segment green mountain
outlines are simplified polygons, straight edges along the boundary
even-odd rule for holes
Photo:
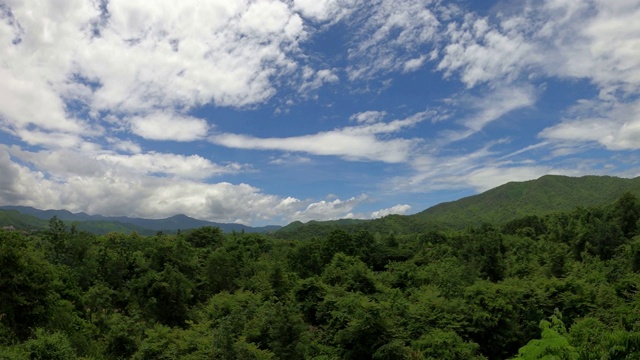
[[[93,220],[79,221],[65,220],[64,222],[69,226],[75,225],[78,230],[84,231],[100,235],[112,232],[130,233],[134,231],[142,235],[152,235],[157,232],[150,229],[146,229],[132,224],[122,223],[111,221],[97,221]],[[0,227],[12,227],[21,230],[34,231],[48,229],[49,220],[31,215],[22,213],[15,209],[0,209]]]
[[[626,191],[640,197],[640,177],[631,179],[603,176],[572,177],[553,175],[547,175],[535,180],[520,182],[511,182],[477,195],[464,198],[456,201],[438,204],[415,215],[411,215],[415,220],[439,223],[449,227],[463,227],[469,225],[477,225],[484,222],[495,223],[502,223],[529,215],[536,215],[541,216],[549,213],[572,210],[577,207],[589,207],[610,204]]]
[[[0,210],[0,227],[13,227],[17,229],[26,230],[37,230],[46,228],[48,222],[33,216],[23,214],[16,210]]]
[[[18,211],[20,215],[32,217],[45,222],[40,223],[32,219],[26,220],[16,220],[20,217],[13,213],[10,217],[12,221],[7,220],[6,226],[12,225],[17,228],[41,229],[46,227],[49,219],[55,216],[69,224],[76,224],[77,229],[97,234],[102,234],[110,232],[121,232],[128,233],[135,231],[144,235],[152,235],[159,231],[170,232],[193,229],[208,226],[219,227],[223,232],[241,231],[252,233],[270,232],[279,229],[279,226],[250,227],[242,224],[228,223],[219,223],[195,219],[182,214],[163,219],[150,219],[123,217],[110,217],[99,215],[90,215],[82,212],[78,213],[73,213],[66,210],[40,210],[32,207],[18,206],[0,206],[0,212],[9,211]],[[18,223],[22,221],[26,221],[25,227]]]
[[[366,230],[383,234],[393,233],[400,234],[423,232],[445,228],[461,228],[488,223],[500,224],[529,215],[541,216],[556,212],[572,210],[577,207],[587,207],[611,204],[623,193],[630,192],[640,198],[640,177],[631,179],[603,176],[570,177],[555,175],[547,175],[538,179],[524,182],[511,182],[474,196],[466,197],[456,201],[438,204],[414,215],[391,215],[380,219],[368,220],[343,220],[319,222],[313,221],[305,224],[294,222],[277,231],[275,235],[282,238],[307,238],[311,236],[321,237],[338,228],[351,232]]]
[[[172,232],[208,226],[220,227],[223,231],[274,232],[278,238],[308,238],[325,236],[335,229],[342,229],[349,232],[365,230],[385,235],[391,233],[400,234],[426,232],[443,228],[460,228],[477,225],[485,222],[497,224],[506,222],[529,215],[543,215],[555,212],[572,210],[576,207],[587,207],[610,204],[625,192],[631,192],[640,198],[640,177],[631,179],[603,176],[572,177],[553,175],[547,175],[535,180],[520,182],[511,182],[479,194],[451,202],[439,204],[413,215],[391,215],[380,219],[370,220],[344,219],[332,221],[311,221],[307,223],[294,222],[282,228],[276,227],[266,227],[254,228],[239,224],[223,224],[194,219],[184,215],[178,215],[164,219],[145,219],[122,217],[109,217],[70,212],[65,210],[40,210],[28,207],[10,206],[0,206],[0,226],[12,226],[23,229],[44,229],[51,217],[56,216],[69,224],[74,223],[81,230],[99,234],[115,231],[128,233],[134,231],[146,235],[161,231]]]

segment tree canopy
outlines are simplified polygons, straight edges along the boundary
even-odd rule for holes
[[[516,220],[460,229],[435,228],[425,231],[397,233],[390,228],[374,232],[337,227],[328,233],[283,239],[262,234],[224,233],[217,228],[207,227],[175,234],[146,236],[113,232],[98,236],[70,227],[54,217],[46,230],[31,233],[8,229],[0,232],[0,359],[467,359],[634,359],[640,351],[640,204],[630,192],[611,204],[539,216],[528,215]]]

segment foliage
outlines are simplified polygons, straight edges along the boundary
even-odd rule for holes
[[[0,359],[315,359],[636,359],[640,350],[640,238],[638,234],[638,203],[634,194],[624,194],[619,200],[597,207],[580,207],[560,214],[527,216],[504,223],[485,224],[461,229],[428,228],[425,232],[392,216],[384,221],[391,226],[366,231],[358,220],[337,223],[330,231],[285,239],[258,234],[226,233],[208,226],[179,234],[144,236],[134,233],[112,233],[96,236],[54,218],[42,232],[0,231]]]

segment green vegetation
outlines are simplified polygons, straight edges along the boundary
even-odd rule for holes
[[[15,210],[0,210],[0,227],[12,227],[25,230],[30,229],[44,229],[47,225],[47,221],[31,216],[22,214]]]
[[[535,180],[523,182],[511,182],[478,195],[472,196],[453,202],[440,204],[413,216],[418,219],[426,219],[449,226],[459,228],[471,225],[479,225],[485,222],[492,223],[502,223],[530,215],[536,215],[540,216],[562,211],[569,211],[577,206],[588,207],[610,204],[623,193],[628,192],[640,197],[640,178],[628,179],[604,176],[586,176],[578,178],[554,175],[547,175]]]
[[[512,220],[457,229],[433,228],[423,231],[380,227],[376,232],[349,228],[361,222],[338,223],[327,235],[312,235],[282,239],[263,234],[225,233],[213,226],[175,234],[144,235],[116,232],[95,236],[52,217],[43,232],[0,231],[0,359],[431,359],[638,359],[640,347],[640,203],[633,193],[625,193],[608,203],[540,216],[531,214]]]
[[[84,231],[99,235],[106,234],[110,232],[122,232],[126,233],[135,232],[145,235],[154,235],[157,231],[143,228],[135,225],[111,221],[101,221],[64,221],[67,226],[76,228],[77,230]],[[46,229],[48,225],[48,221],[36,217],[31,215],[21,213],[17,210],[0,210],[0,227],[11,227],[26,231],[40,231]]]
[[[374,233],[384,234],[391,232],[398,234],[409,234],[448,229],[462,229],[468,226],[478,226],[484,223],[500,225],[510,221],[532,215],[539,216],[569,211],[579,206],[583,207],[602,206],[611,203],[623,193],[627,192],[640,197],[640,178],[630,179],[602,176],[585,176],[580,178],[552,175],[548,175],[535,180],[523,182],[511,182],[480,194],[468,197],[452,202],[439,204],[416,214],[407,216],[393,215],[373,220],[343,220],[319,222],[314,221],[304,224],[297,222],[292,223],[275,232],[276,237],[286,239],[305,238],[313,236],[326,236],[332,231],[339,228],[352,233],[364,230]]]
[[[153,235],[159,231],[166,233],[175,233],[182,230],[193,229],[208,226],[218,227],[226,232],[241,231],[258,233],[276,231],[280,226],[251,227],[234,223],[218,223],[195,219],[184,215],[177,215],[162,219],[148,219],[124,217],[108,217],[100,215],[89,215],[85,213],[73,213],[66,210],[41,210],[24,206],[0,206],[0,224],[4,224],[3,217],[11,217],[12,221],[5,222],[11,224],[30,224],[31,226],[20,226],[20,228],[39,229],[45,229],[47,221],[54,216],[68,224],[75,224],[79,229],[101,235],[110,232],[130,232],[134,231],[141,234]]]

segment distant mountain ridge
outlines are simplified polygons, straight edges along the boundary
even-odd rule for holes
[[[174,232],[178,230],[186,230],[207,226],[215,226],[226,232],[236,231],[255,232],[273,232],[277,237],[286,238],[303,237],[307,238],[324,236],[336,228],[352,232],[363,230],[385,234],[392,232],[397,234],[408,233],[417,233],[446,228],[460,228],[479,225],[485,222],[499,224],[530,215],[542,216],[555,212],[570,211],[578,207],[589,207],[611,204],[626,191],[640,197],[640,177],[631,179],[608,176],[594,176],[572,177],[556,175],[547,175],[538,179],[521,182],[510,182],[479,194],[453,201],[438,204],[414,215],[390,215],[379,219],[369,220],[345,219],[330,221],[311,221],[304,224],[298,221],[292,223],[284,227],[277,226],[251,227],[240,224],[218,223],[195,219],[184,215],[177,215],[163,219],[149,219],[122,217],[108,217],[100,215],[89,215],[85,213],[72,213],[66,210],[39,210],[31,207],[17,206],[0,206],[0,226],[15,224],[32,228],[46,228],[46,221],[55,216],[64,221],[77,222],[79,229],[96,233],[115,231],[129,232],[136,231],[142,234],[150,234],[160,231]]]
[[[446,228],[463,228],[467,226],[475,226],[485,223],[500,224],[530,215],[542,216],[557,212],[570,211],[578,207],[587,207],[607,205],[612,203],[625,192],[629,192],[640,198],[640,177],[631,179],[608,176],[594,176],[572,177],[556,175],[546,175],[537,179],[523,182],[510,182],[479,194],[463,198],[456,201],[441,203],[413,215],[391,215],[378,219],[347,222],[343,220],[319,222],[321,221],[311,221],[305,224],[298,222],[292,223],[275,232],[275,235],[284,238],[291,238],[307,236],[323,236],[338,228],[352,232],[363,230],[384,233],[393,232],[397,234],[426,232]]]
[[[122,217],[111,217],[99,215],[90,215],[83,212],[75,213],[65,210],[42,210],[31,207],[21,206],[0,206],[0,210],[12,210],[42,220],[48,220],[55,216],[66,222],[78,222],[78,227],[83,230],[87,231],[100,233],[105,232],[110,228],[114,227],[119,229],[112,231],[136,231],[142,233],[147,233],[161,231],[174,232],[180,230],[186,230],[208,226],[212,226],[219,227],[222,231],[229,232],[235,231],[239,232],[258,233],[274,231],[280,228],[280,226],[274,226],[252,227],[241,224],[229,223],[219,223],[195,219],[182,214],[162,219],[151,219]],[[91,228],[98,230],[105,227],[105,231],[95,231],[83,229],[83,225],[92,224]],[[100,226],[100,223],[108,223],[112,226]],[[35,224],[36,222],[30,221]]]

